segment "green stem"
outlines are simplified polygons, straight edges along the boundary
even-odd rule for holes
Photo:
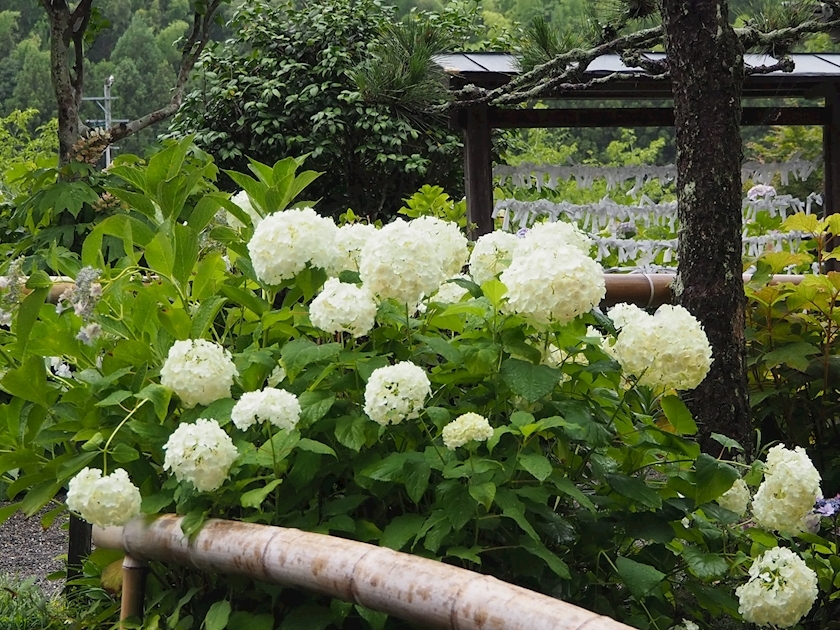
[[[126,423],[143,405],[149,401],[148,399],[144,399],[130,411],[122,421],[118,425],[110,435],[103,448],[103,476],[107,476],[107,455],[110,444],[116,435]]]

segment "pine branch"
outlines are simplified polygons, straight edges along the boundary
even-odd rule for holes
[[[515,99],[520,102],[537,96],[519,96],[529,94],[541,95],[545,93],[540,83],[553,76],[549,81],[556,85],[566,82],[573,76],[580,76],[592,61],[600,56],[630,49],[648,48],[660,42],[663,34],[662,25],[625,35],[587,50],[576,48],[536,67],[532,70],[515,77],[505,85],[492,90],[484,90],[475,86],[469,86],[454,93],[456,107],[481,103],[511,102]],[[499,99],[509,96],[505,101]]]
[[[757,66],[745,66],[745,75],[758,75],[769,74],[777,71],[788,72],[792,72],[795,67],[794,61],[789,57],[785,57],[774,64]]]
[[[734,29],[745,50],[749,50],[758,47],[769,47],[780,44],[792,44],[805,35],[818,33],[840,28],[840,19],[823,20],[817,19],[811,19],[795,26],[777,29],[772,31],[764,32],[752,26]]]

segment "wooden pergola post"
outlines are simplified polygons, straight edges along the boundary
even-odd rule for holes
[[[465,185],[468,232],[471,239],[475,239],[482,235],[493,231],[493,221],[492,216],[493,206],[492,153],[491,130],[487,105],[483,104],[466,108],[464,114]]]
[[[827,83],[825,91],[825,103],[826,115],[823,127],[824,179],[823,210],[824,216],[840,212],[840,83]],[[838,271],[838,260],[830,260],[825,263],[825,271]],[[838,245],[837,238],[833,237],[827,244],[827,250],[833,249]]]

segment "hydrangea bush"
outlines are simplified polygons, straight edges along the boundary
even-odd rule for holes
[[[817,535],[824,512],[802,514],[803,528],[758,521],[762,501],[792,501],[799,513],[819,499],[819,483],[798,451],[773,450],[762,482],[762,464],[747,467],[702,454],[692,437],[697,427],[676,391],[696,386],[712,359],[699,326],[688,314],[666,308],[655,316],[619,307],[614,321],[594,309],[604,294],[603,277],[574,229],[547,228],[546,237],[482,237],[471,251],[456,225],[429,216],[355,231],[360,238],[341,238],[342,229],[306,209],[289,209],[311,175],[296,174],[299,161],[251,165],[255,177],[236,174],[259,220],[213,189],[207,172],[183,168],[187,142],[172,146],[145,164],[124,157],[113,169],[112,193],[139,206],[105,219],[91,232],[77,261],[49,269],[73,276],[87,297],[83,313],[47,302],[52,283],[45,272],[11,265],[4,291],[17,290],[15,300],[2,299],[12,325],[0,329],[3,452],[0,463],[13,505],[0,509],[0,518],[49,506],[45,524],[68,508],[96,524],[121,524],[136,514],[182,513],[184,533],[193,534],[210,516],[293,527],[372,543],[448,562],[556,596],[641,628],[717,628],[725,617],[781,626],[807,613],[817,619],[833,594],[836,543]],[[199,628],[212,611],[213,627],[298,628],[390,628],[400,623],[359,606],[237,579],[156,565],[149,583],[147,627]],[[652,353],[651,370],[631,368],[628,335]],[[690,374],[664,378],[679,357],[688,357]],[[798,484],[791,499],[773,489],[779,481]],[[81,328],[96,323],[102,333],[80,339]],[[95,273],[101,292],[80,286]],[[790,597],[790,606],[772,606],[774,597]],[[739,445],[718,435],[731,454]],[[66,506],[55,496],[69,486]],[[231,228],[226,212],[243,224]]]

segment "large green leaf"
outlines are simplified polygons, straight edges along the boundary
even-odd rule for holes
[[[719,578],[725,575],[729,567],[726,559],[722,554],[704,552],[694,546],[688,545],[683,548],[681,555],[686,561],[691,572],[699,578],[705,580]]]
[[[209,609],[204,620],[204,630],[223,630],[228,627],[228,623],[231,611],[231,604],[226,600],[222,600],[214,603]]]
[[[46,408],[50,406],[47,396],[46,369],[43,358],[38,356],[32,356],[23,363],[20,368],[9,370],[0,381],[0,386],[9,394],[40,405]]]
[[[306,338],[299,338],[285,344],[281,351],[281,360],[291,383],[308,365],[332,360],[337,357],[342,348],[341,344],[333,343],[319,345]]]
[[[707,454],[703,453],[695,461],[696,479],[696,491],[695,500],[697,507],[719,497],[725,492],[730,489],[735,481],[740,476],[737,470],[728,463],[722,462]]]
[[[694,435],[697,431],[697,426],[690,412],[683,402],[674,394],[664,396],[660,399],[660,403],[667,418],[674,430],[679,435]]]
[[[633,596],[638,600],[642,600],[648,595],[665,579],[666,575],[650,565],[642,563],[621,556],[616,559],[615,563],[618,574]]]
[[[399,551],[411,540],[418,534],[426,519],[425,515],[418,514],[406,514],[394,518],[385,528],[379,542],[381,546],[387,547]]]
[[[146,247],[145,252],[146,261],[149,267],[163,276],[168,278],[173,276],[173,272],[175,264],[175,249],[172,234],[167,230],[160,230]]]
[[[19,359],[24,359],[27,354],[27,350],[30,334],[49,293],[49,288],[38,288],[33,291],[23,299],[19,307],[15,327],[17,338],[15,351]]]
[[[240,504],[242,507],[259,509],[262,503],[267,497],[282,481],[282,479],[273,479],[263,486],[243,493],[240,498]]]
[[[563,377],[562,372],[546,365],[537,365],[516,359],[509,358],[502,363],[501,374],[506,384],[516,393],[530,402],[534,402],[550,394]]]
[[[535,453],[524,453],[519,456],[519,462],[522,467],[541,482],[548,478],[553,473],[553,467],[544,455]]]
[[[642,479],[621,474],[608,474],[606,477],[608,483],[616,492],[641,504],[649,508],[657,508],[661,507],[662,501],[661,497],[654,489],[649,487]]]

